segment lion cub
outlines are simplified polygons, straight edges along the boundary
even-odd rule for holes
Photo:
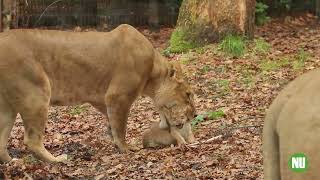
[[[143,147],[146,148],[152,148],[164,146],[169,146],[172,144],[177,145],[189,143],[193,143],[195,140],[192,130],[190,122],[185,123],[181,129],[176,128],[175,130],[183,139],[181,140],[177,139],[172,133],[169,127],[163,129],[159,127],[159,122],[157,122],[152,125],[150,129],[144,132],[142,136]]]

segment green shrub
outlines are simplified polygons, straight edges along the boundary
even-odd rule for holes
[[[265,4],[261,2],[257,2],[256,5],[255,13],[256,23],[258,25],[262,25],[269,21],[270,19],[270,18],[267,14],[266,10],[268,9],[268,5]]]
[[[244,55],[245,51],[246,48],[244,39],[242,37],[235,35],[227,35],[223,40],[220,45],[220,49],[225,53],[233,57],[240,57]]]

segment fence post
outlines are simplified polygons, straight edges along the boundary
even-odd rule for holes
[[[159,32],[160,30],[159,13],[159,4],[158,0],[151,0],[148,5],[149,7],[149,11],[148,13],[149,17],[148,21],[149,27],[150,27],[152,31]]]
[[[2,17],[3,13],[3,0],[0,0],[0,32],[3,32],[3,15]]]
[[[316,14],[319,18],[320,16],[320,0],[316,0]]]

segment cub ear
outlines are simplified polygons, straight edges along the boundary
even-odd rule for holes
[[[174,68],[172,64],[170,64],[169,69],[169,77],[175,77],[176,73],[176,70]]]
[[[170,62],[169,69],[169,77],[173,77],[177,79],[178,79],[179,74],[182,70],[181,71],[181,66],[179,62]]]

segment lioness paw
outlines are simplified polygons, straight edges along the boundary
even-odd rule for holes
[[[129,147],[130,151],[136,152],[140,150],[142,148],[138,148],[140,147],[134,145],[130,145]]]

